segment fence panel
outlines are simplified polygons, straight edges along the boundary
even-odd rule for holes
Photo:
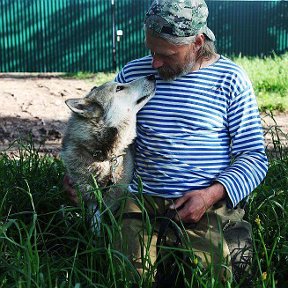
[[[104,0],[90,1],[92,0],[64,0],[58,1],[36,0],[1,0],[0,13],[0,36],[1,62],[0,71],[5,72],[20,72],[24,71],[31,72],[66,71],[72,72],[79,71],[108,71],[113,70],[112,51],[112,17],[109,18],[111,6],[110,1]]]
[[[148,52],[144,45],[143,20],[146,11],[152,0],[60,0],[56,1],[40,0],[0,0],[0,72],[40,72],[113,71],[121,67],[130,60],[144,55]],[[280,54],[288,50],[288,1],[250,1],[206,0],[210,13],[208,21],[209,26],[216,35],[218,51],[225,55],[269,55],[274,51]]]
[[[117,68],[120,68],[129,61],[145,55],[149,52],[145,47],[144,39],[143,20],[147,9],[151,1],[119,0],[116,3],[116,33],[122,31],[123,31],[123,36],[116,36],[116,50]]]
[[[288,48],[288,1],[206,1],[209,8],[209,15],[208,22],[211,29],[215,33],[217,41],[217,45],[219,52],[228,55],[236,55],[240,54],[250,56],[257,56],[269,55],[274,51],[280,54],[286,52]]]

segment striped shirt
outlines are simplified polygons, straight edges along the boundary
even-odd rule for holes
[[[154,74],[156,78],[156,89],[155,96],[137,113],[137,137],[135,141],[135,169],[133,179],[129,189],[133,192],[138,191],[139,179],[141,179],[144,193],[167,198],[179,197],[190,191],[206,188],[217,181],[223,184],[233,207],[236,206],[240,201],[251,193],[255,187],[259,185],[266,175],[268,164],[264,149],[263,134],[256,99],[250,82],[244,71],[234,63],[221,55],[219,60],[207,67],[180,77],[172,81],[163,81],[151,66],[152,56],[147,56],[128,63],[116,77],[116,81],[123,83],[129,82],[139,77]]]

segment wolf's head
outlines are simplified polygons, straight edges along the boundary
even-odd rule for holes
[[[69,99],[65,102],[71,110],[79,116],[90,119],[97,122],[101,121],[107,127],[118,127],[123,123],[129,122],[136,114],[150,99],[154,95],[155,87],[155,78],[152,74],[151,76],[143,77],[126,84],[122,84],[114,82],[109,82],[98,87],[94,87],[84,98],[73,99]]]

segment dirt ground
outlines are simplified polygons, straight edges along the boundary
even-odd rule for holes
[[[64,79],[58,74],[20,74],[0,74],[0,151],[6,151],[10,144],[16,139],[20,137],[24,138],[31,135],[35,143],[40,145],[42,152],[46,152],[58,155],[60,150],[62,137],[65,130],[65,126],[70,112],[64,101],[69,98],[75,98],[84,96],[95,84],[93,84],[93,79],[84,80]],[[288,132],[288,113],[278,113],[272,117],[267,114],[261,114],[264,129],[266,144],[270,146],[271,140],[271,131],[279,130],[282,139],[286,144]]]

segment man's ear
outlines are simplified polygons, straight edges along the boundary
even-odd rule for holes
[[[205,35],[201,33],[201,34],[196,35],[195,39],[193,43],[195,44],[196,51],[197,51],[204,45],[205,39]]]
[[[84,98],[76,98],[74,99],[69,99],[65,101],[66,104],[72,111],[73,112],[80,116],[87,118],[98,118],[102,116],[103,114],[103,110],[101,106],[97,103],[93,102],[89,102]]]

